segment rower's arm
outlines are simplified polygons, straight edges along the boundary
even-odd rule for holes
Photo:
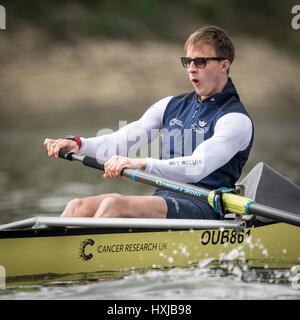
[[[191,156],[179,157],[166,160],[161,160],[150,158],[146,158],[147,164],[145,171],[149,173],[157,175],[161,177],[173,179],[176,177],[176,181],[188,183],[196,183],[227,163],[235,154],[247,148],[251,140],[252,132],[252,124],[250,118],[240,113],[230,113],[221,117],[217,122],[215,127],[214,134],[211,138],[204,141],[196,148]]]
[[[81,138],[82,146],[78,153],[80,155],[87,155],[98,159],[99,160],[104,161],[108,160],[114,154],[126,156],[130,152],[135,151],[154,140],[154,139],[158,137],[163,126],[163,117],[166,107],[171,99],[173,97],[167,97],[160,100],[150,107],[139,120],[132,122],[115,132],[109,129],[101,129],[102,133],[105,133],[105,130],[110,131],[110,133],[92,138]]]

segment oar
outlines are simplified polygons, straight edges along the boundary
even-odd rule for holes
[[[174,192],[186,195],[193,198],[208,202],[217,211],[219,211],[218,202],[219,193],[215,190],[210,190],[183,183],[179,183],[175,181],[150,175],[140,170],[128,169],[126,168],[122,170],[122,176],[127,177],[135,181]],[[249,198],[232,193],[225,190],[222,195],[222,200],[226,211],[244,215],[256,215],[275,220],[281,222],[285,222],[296,226],[300,226],[300,215],[295,214],[257,203]],[[96,159],[88,156],[80,156],[66,150],[60,150],[59,157],[63,159],[79,161],[86,166],[104,171],[104,162],[100,162]]]

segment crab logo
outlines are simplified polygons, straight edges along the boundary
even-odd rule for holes
[[[83,260],[83,261],[87,261],[91,259],[92,259],[93,255],[92,253],[86,254],[86,247],[89,246],[93,246],[95,242],[91,239],[86,239],[80,243],[79,250],[79,258]]]

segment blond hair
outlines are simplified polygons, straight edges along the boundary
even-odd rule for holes
[[[185,51],[190,47],[196,48],[200,48],[204,45],[210,45],[215,49],[216,55],[230,61],[230,65],[233,61],[235,56],[235,50],[234,45],[231,39],[226,32],[222,29],[218,27],[214,26],[205,26],[191,34],[187,40],[184,46]]]

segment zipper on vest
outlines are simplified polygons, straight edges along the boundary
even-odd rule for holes
[[[194,112],[192,117],[187,124],[184,129],[185,129],[189,126],[191,122],[195,117],[199,109],[199,104],[198,104],[195,111]]]

